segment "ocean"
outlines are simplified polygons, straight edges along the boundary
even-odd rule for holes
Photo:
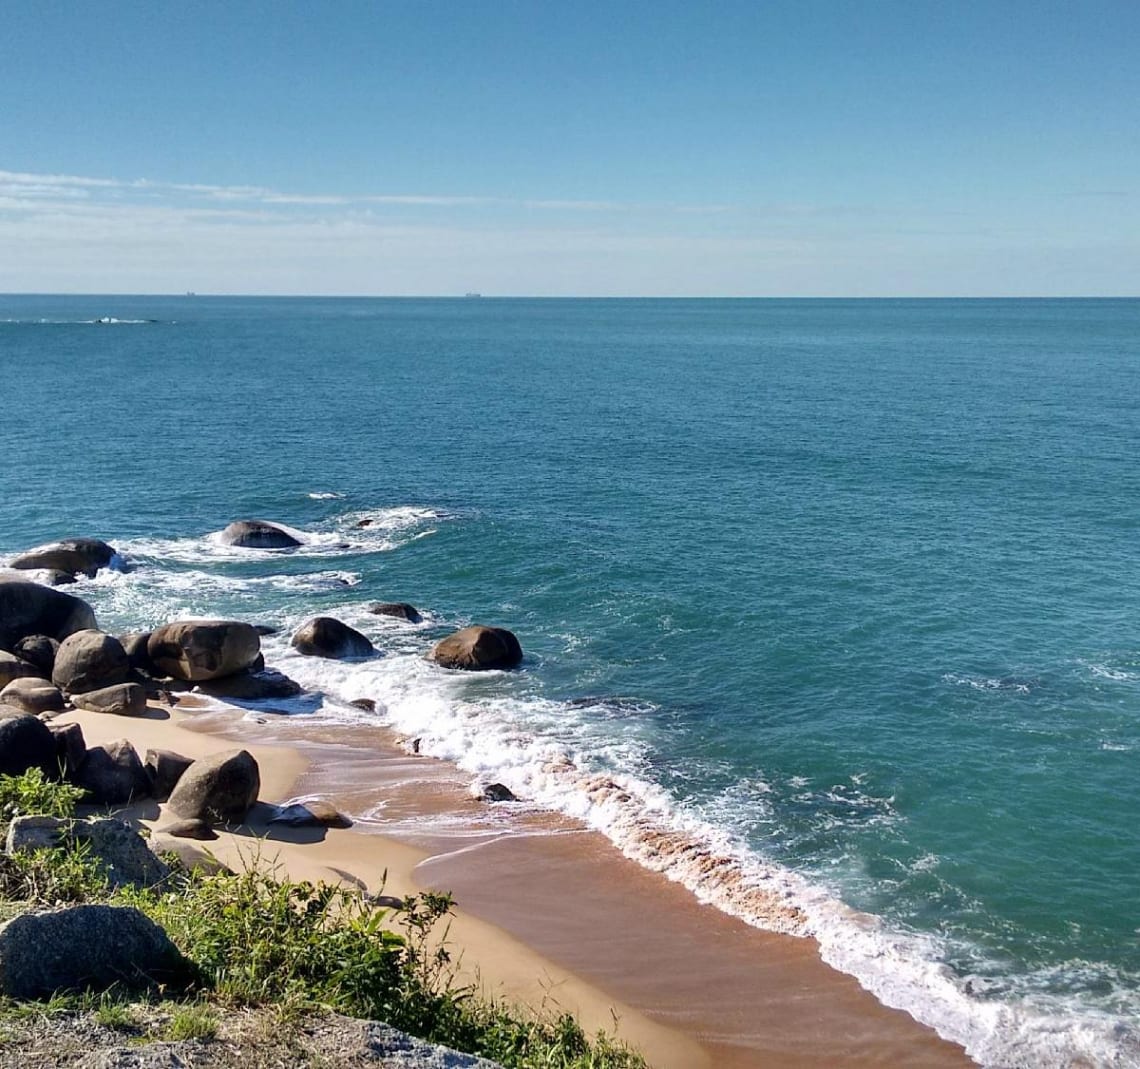
[[[324,725],[374,720],[421,739],[422,751],[454,762],[475,783],[501,781],[530,803],[562,811],[607,834],[629,857],[686,885],[701,899],[761,926],[815,936],[825,959],[993,1066],[1140,1066],[1140,300],[708,300],[318,299],[0,296],[0,365],[8,384],[0,429],[0,558],[63,536],[107,539],[130,565],[71,588],[92,603],[105,630],[139,630],[184,615],[236,617],[284,629],[265,641],[266,658],[310,690],[277,710]],[[451,674],[421,659],[435,638],[471,621],[507,626],[519,636],[527,658],[514,673]],[[314,613],[334,614],[371,636],[382,655],[354,665],[301,658],[288,648],[289,630]],[[305,541],[295,552],[243,551],[219,545],[217,531],[247,516],[285,523]],[[425,614],[420,625],[367,614],[374,600],[410,600]],[[364,696],[378,702],[373,714],[347,704]]]

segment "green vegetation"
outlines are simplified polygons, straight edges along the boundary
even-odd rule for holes
[[[218,1013],[225,1009],[273,1007],[282,1017],[324,1011],[383,1021],[419,1037],[523,1069],[640,1069],[644,1060],[602,1033],[591,1040],[570,1015],[540,1017],[482,998],[471,988],[457,985],[446,941],[446,920],[453,906],[449,895],[426,894],[406,901],[400,911],[378,907],[360,890],[280,879],[251,865],[246,872],[205,875],[177,869],[162,887],[110,892],[105,881],[82,850],[62,848],[4,859],[0,867],[0,897],[29,904],[98,901],[135,905],[163,927],[193,967],[182,990],[151,991],[148,998],[171,1013],[163,1039],[210,1039],[218,1032]],[[0,1004],[0,1025],[30,1012],[87,1011],[108,1028],[134,1029],[136,1019],[124,992],[98,996],[64,996],[42,1004]],[[42,808],[60,816],[74,811],[74,790],[31,774],[0,779],[0,803],[11,816]]]
[[[84,794],[82,789],[65,783],[49,780],[37,767],[20,776],[0,775],[0,822],[6,826],[15,817],[25,815],[44,815],[63,818],[74,816],[77,804]]]

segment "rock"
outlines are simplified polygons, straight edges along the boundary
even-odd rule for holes
[[[147,699],[144,687],[136,682],[117,684],[81,694],[73,694],[72,699],[74,705],[78,708],[94,712],[127,716],[140,716],[146,712]]]
[[[81,574],[93,579],[99,569],[108,566],[117,555],[113,548],[100,540],[83,538],[62,541],[39,547],[19,556],[12,561],[10,567],[17,569],[41,569],[54,570],[73,576]]]
[[[374,699],[362,698],[352,700],[348,704],[351,706],[365,711],[372,712],[376,711],[377,704]]]
[[[255,701],[292,698],[302,693],[302,686],[277,670],[266,669],[258,672],[246,671],[214,680],[204,681],[197,686],[200,691],[214,697],[245,701]]]
[[[154,855],[141,835],[122,820],[103,818],[84,820],[63,819],[45,816],[20,816],[10,823],[6,844],[7,854],[66,846],[82,848],[91,860],[95,861],[107,880],[110,888],[154,886],[169,877],[169,868]]]
[[[367,528],[373,525],[375,521],[371,518],[365,517],[358,521],[355,525],[356,528],[361,529]]]
[[[24,678],[36,678],[43,679],[42,674],[38,668],[14,654],[0,649],[0,688],[4,688],[14,680]]]
[[[375,603],[370,606],[368,611],[374,615],[383,615],[398,618],[413,623],[422,623],[422,616],[415,607],[407,603]]]
[[[36,668],[41,676],[46,679],[50,678],[60,643],[56,640],[44,635],[31,635],[25,637],[15,644],[12,652],[22,659]]]
[[[158,855],[176,854],[180,864],[186,869],[208,875],[220,874],[233,875],[232,870],[217,859],[206,847],[198,846],[194,840],[176,836],[164,831],[156,831],[151,835],[150,848]],[[210,836],[215,839],[219,837],[210,829]]]
[[[171,812],[182,818],[208,820],[214,823],[240,822],[257,799],[260,788],[259,768],[253,756],[244,750],[236,750],[212,755],[196,760],[182,776],[171,794],[168,804]]]
[[[311,619],[302,625],[292,637],[291,644],[300,654],[335,659],[360,658],[370,656],[376,652],[371,642],[366,636],[332,617],[320,616]]]
[[[122,805],[148,796],[150,792],[150,783],[145,770],[129,740],[123,739],[88,749],[84,760],[75,777],[76,784],[87,791],[91,802],[104,805]]]
[[[495,803],[499,802],[516,801],[518,800],[511,790],[504,785],[496,782],[486,786],[482,792],[481,796],[483,800]]]
[[[221,532],[220,539],[223,544],[247,548],[268,549],[292,548],[302,545],[300,541],[276,524],[259,520],[239,520],[230,524]]]
[[[148,650],[148,645],[151,632],[130,632],[117,637],[127,655],[131,668],[150,676],[160,675],[150,658]]]
[[[386,1069],[501,1069],[500,1065],[475,1055],[466,1054],[410,1036],[384,1023],[369,1021],[362,1024],[364,1045],[370,1059],[374,1059]]]
[[[66,724],[48,724],[48,729],[54,739],[56,750],[56,767],[61,770],[65,778],[72,780],[86,758],[87,748],[81,726],[76,722]]]
[[[163,930],[136,908],[89,904],[23,914],[0,926],[0,990],[9,997],[19,999],[47,998],[57,991],[100,990],[115,984],[130,987],[169,981],[183,974],[187,966]]]
[[[352,821],[330,804],[322,800],[313,800],[281,807],[268,823],[278,823],[293,827],[351,828]]]
[[[207,821],[198,819],[185,819],[172,822],[156,831],[172,837],[208,841],[216,840],[220,838]]]
[[[50,587],[56,587],[75,584],[78,578],[72,573],[52,569],[46,572],[44,576],[44,580]]]
[[[150,782],[152,796],[159,801],[166,801],[181,777],[193,763],[192,759],[172,751],[161,749],[147,749],[144,760],[144,767]]]
[[[160,673],[177,679],[198,682],[235,674],[249,667],[260,653],[260,639],[255,629],[245,622],[212,620],[208,621],[179,621],[162,626],[152,631],[147,648],[149,657]]]
[[[130,673],[130,665],[125,651],[116,638],[94,629],[87,629],[75,633],[64,639],[57,654],[52,674],[52,682],[67,694],[81,694],[126,682]]]
[[[61,641],[74,632],[96,627],[95,613],[87,603],[76,597],[27,580],[0,576],[0,649],[11,649],[22,639],[30,635],[43,635]]]
[[[253,625],[259,636],[264,637],[276,635],[280,632],[280,628],[271,625],[257,624]]]
[[[37,715],[41,713],[62,711],[65,706],[64,696],[60,690],[47,680],[28,676],[14,679],[0,690],[0,704],[11,706],[23,712]]]
[[[59,770],[56,754],[56,742],[49,728],[35,716],[14,712],[10,714],[0,713],[0,774],[17,776],[32,768],[40,768],[47,777],[58,778]]]
[[[465,628],[441,640],[428,654],[429,659],[445,667],[470,670],[506,669],[515,667],[521,662],[523,654],[517,638],[512,632],[503,628],[474,625]]]

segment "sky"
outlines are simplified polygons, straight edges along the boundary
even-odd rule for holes
[[[3,0],[0,39],[0,292],[181,293],[607,296],[1132,296],[1140,294],[1140,2],[1003,0],[822,0],[539,2],[110,0]]]

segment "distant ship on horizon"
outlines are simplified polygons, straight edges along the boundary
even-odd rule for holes
[[[467,298],[481,298],[482,294],[478,292],[468,292],[463,295]]]

